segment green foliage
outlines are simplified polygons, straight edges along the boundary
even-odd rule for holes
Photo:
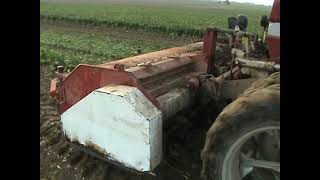
[[[98,64],[106,62],[112,60],[119,59],[135,55],[135,51],[140,47],[145,53],[159,50],[163,48],[171,47],[171,45],[165,43],[161,44],[153,44],[152,41],[141,41],[133,39],[132,40],[124,39],[118,39],[107,36],[103,36],[94,34],[79,33],[49,30],[41,30],[40,35],[40,61],[42,65],[50,66],[54,68],[58,65],[62,65],[66,67],[67,70],[72,70],[76,65],[81,64]]]
[[[259,21],[260,15],[268,15],[270,12],[270,8],[254,6],[233,5],[229,6],[221,6],[217,4],[214,6],[191,7],[167,6],[155,6],[133,5],[124,4],[118,5],[105,4],[63,3],[59,3],[41,2],[40,15],[40,19],[94,26],[103,26],[145,31],[154,32],[164,32],[171,36],[180,36],[184,37],[193,36],[202,37],[203,33],[208,26],[227,27],[227,18],[231,16],[235,16],[239,14],[246,14],[249,18],[249,31],[254,32],[261,33],[262,29],[259,25]],[[144,53],[155,51],[173,46],[165,42],[152,42],[152,39],[138,40],[133,37],[132,39],[121,39],[109,36],[98,36],[97,34],[83,33],[67,32],[55,30],[40,29],[40,39],[40,60],[41,64],[54,68],[58,65],[64,65],[67,70],[71,70],[77,65],[81,63],[90,64],[97,64],[134,55],[137,48],[141,48]]]
[[[139,29],[146,31],[159,32],[163,32],[179,36],[186,35],[197,36],[201,37],[206,27],[213,26],[227,28],[227,18],[231,16],[236,16],[239,14],[246,14],[249,18],[249,26],[248,30],[251,32],[260,32],[262,29],[259,24],[260,15],[268,15],[270,12],[270,8],[258,8],[254,6],[243,6],[239,5],[233,6],[219,6],[197,8],[187,7],[164,7],[158,6],[154,7],[150,6],[134,5],[127,5],[123,4],[119,5],[101,4],[77,4],[55,3],[42,2],[40,10],[40,19],[47,19],[55,21],[61,21],[86,25],[118,27],[136,30]]]

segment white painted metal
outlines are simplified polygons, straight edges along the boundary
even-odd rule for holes
[[[270,22],[268,30],[268,35],[273,36],[280,37],[280,23],[272,23]]]
[[[143,95],[139,89],[133,87],[118,85],[108,85],[108,86],[95,90],[62,114],[61,119],[64,132],[71,141],[77,141],[81,144],[86,145],[94,145],[97,149],[108,157],[121,163],[125,166],[141,171],[151,171],[159,164],[162,158],[162,113]]]

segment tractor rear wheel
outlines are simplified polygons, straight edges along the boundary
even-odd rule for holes
[[[201,157],[203,162],[203,168],[201,174],[203,179],[210,180],[280,180],[280,73],[275,73],[268,77],[260,80],[254,83],[236,100],[227,106],[218,117],[208,131],[204,148],[201,153]]]

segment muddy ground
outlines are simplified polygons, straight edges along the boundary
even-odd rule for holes
[[[40,69],[40,134],[40,176],[41,180],[78,180],[82,179],[95,180],[153,180],[181,180],[186,179],[193,180],[200,179],[201,163],[200,156],[200,152],[204,144],[206,131],[210,126],[216,115],[220,112],[222,107],[216,107],[216,105],[201,107],[197,106],[183,112],[172,118],[171,123],[164,128],[164,158],[160,166],[154,172],[157,176],[145,175],[139,175],[128,172],[120,168],[87,155],[74,145],[69,143],[63,135],[61,129],[60,119],[56,107],[55,102],[50,98],[49,93],[50,80],[54,77],[53,73],[46,66],[41,66]],[[80,29],[73,26],[64,30],[75,31]],[[144,34],[140,33],[134,36],[142,39]],[[109,33],[115,33],[120,36],[119,32],[109,31]],[[183,43],[182,41],[177,41],[177,45]],[[173,40],[164,38],[164,40]]]

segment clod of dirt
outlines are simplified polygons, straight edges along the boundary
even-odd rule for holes
[[[82,151],[75,151],[71,153],[70,156],[70,165],[73,166],[77,164],[78,162],[79,164],[79,161],[83,158],[83,154],[84,155]]]
[[[169,157],[173,158],[174,157],[175,158],[179,158],[179,154],[176,150],[172,149],[169,151]]]
[[[109,178],[107,177],[109,170],[109,168],[107,164],[101,161],[97,161],[95,162],[96,166],[92,171],[91,176],[90,174],[90,179],[99,180],[108,180]]]
[[[40,143],[40,149],[48,147],[47,146],[47,142],[44,140],[43,139]]]
[[[191,165],[192,170],[193,169],[199,168],[198,167],[198,165],[194,163]]]
[[[68,149],[70,147],[68,142],[64,141],[62,144],[62,145],[59,146],[58,151],[57,150],[58,155],[61,155],[65,153]]]
[[[40,133],[43,136],[47,136],[47,135],[52,133],[52,131],[54,131],[58,129],[59,129],[59,122],[55,121],[53,122],[48,119],[46,119],[46,122],[41,126]]]
[[[70,173],[65,170],[62,169],[62,170],[56,172],[55,175],[50,179],[55,180],[79,180],[79,178],[78,178],[73,174]]]
[[[60,129],[58,128],[53,128],[51,132],[52,133],[48,135],[48,144],[51,145],[57,144],[60,140],[60,138],[62,134]]]
[[[97,161],[95,160],[91,160],[89,161],[85,164],[84,165],[83,169],[82,170],[82,174],[81,172],[82,177],[87,177],[91,175],[96,167],[97,167]]]
[[[110,179],[121,180],[127,180],[129,179],[128,174],[129,173],[123,173],[125,172],[118,170],[120,169],[111,168],[109,169],[112,169],[113,172],[111,173],[110,174],[108,178]]]

